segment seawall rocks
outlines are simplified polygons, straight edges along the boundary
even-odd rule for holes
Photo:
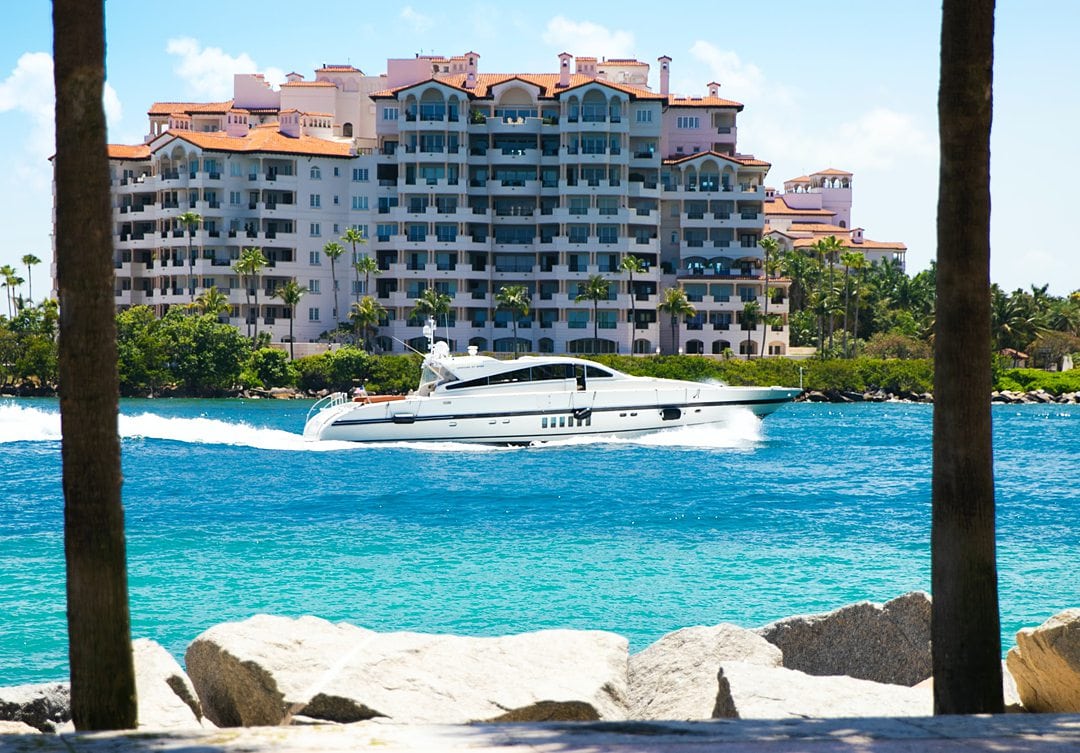
[[[840,675],[883,683],[912,686],[931,676],[930,629],[931,601],[925,592],[909,592],[882,605],[861,601],[827,613],[788,617],[755,631],[782,650],[784,667],[819,676]]]
[[[1080,713],[1080,609],[1068,609],[1053,616],[1039,626],[1020,630],[1016,637],[1017,645],[1008,652],[1006,659],[1008,668],[1014,679],[1022,702],[1029,711]]]
[[[600,631],[551,630],[494,638],[474,638],[401,632],[385,634],[307,616],[296,620],[259,614],[243,622],[218,625],[204,632],[187,648],[186,665],[209,719],[221,726],[280,724],[294,715],[345,723],[380,717],[396,722],[427,723],[465,723],[475,721],[620,720],[626,718],[628,644],[624,637]]]

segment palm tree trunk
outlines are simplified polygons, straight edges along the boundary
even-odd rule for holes
[[[1001,713],[1003,708],[995,539],[995,516],[990,404],[991,376],[986,357],[990,349],[990,191],[989,156],[992,98],[994,0],[944,0],[941,39],[941,76],[939,94],[940,169],[937,226],[938,255],[935,354],[935,404],[933,426],[932,529],[932,644],[935,714]]]
[[[118,400],[117,356],[105,117],[101,101],[106,68],[103,1],[53,0],[56,143],[55,161],[57,276],[62,315],[60,319],[59,361],[67,599],[72,716],[77,730],[127,729],[136,727],[135,683],[131,646],[121,482],[120,442],[117,428]]]
[[[295,361],[294,346],[294,329],[295,305],[290,312],[289,324],[290,352],[290,360]]]
[[[633,356],[636,331],[636,312],[635,295],[633,285],[633,272],[629,272],[629,294],[631,306],[630,337],[630,346],[629,355]]]
[[[340,323],[339,318],[339,298],[338,287],[336,283],[336,258],[331,258],[332,287],[333,303],[333,313],[335,331]]]
[[[188,248],[189,270],[189,281],[191,302],[194,303],[196,286],[194,276],[194,267],[195,261],[192,255],[192,242],[191,229],[189,226],[188,231]]]
[[[594,299],[594,318],[593,316],[594,324],[593,352],[595,355],[598,351],[598,322],[597,318],[598,314],[598,301]]]
[[[766,341],[768,329],[768,314],[769,292],[768,276],[767,259],[766,261],[764,295],[763,318],[762,322],[763,329],[762,338],[761,357],[764,357],[766,349]]]
[[[849,279],[850,275],[849,268],[845,267],[844,283],[845,293],[843,325],[843,334],[842,347],[845,359],[849,357],[848,346],[848,316],[850,301]]]
[[[254,326],[253,343],[257,341],[258,337],[258,328],[259,308],[258,291],[259,279],[257,274],[255,277],[254,300],[255,313],[254,322]]]
[[[860,297],[857,291],[855,299],[855,305],[853,327],[852,352],[853,359],[857,354],[858,329],[859,319],[859,299]],[[856,290],[860,290],[861,274],[861,270],[858,270],[856,277]]]

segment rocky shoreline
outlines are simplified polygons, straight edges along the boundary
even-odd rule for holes
[[[295,619],[263,615],[211,627],[191,642],[186,653],[186,672],[162,646],[144,638],[133,642],[141,729],[188,730],[292,724],[348,724],[367,721],[406,724],[462,724],[481,722],[704,720],[726,718],[763,719],[929,716],[933,713],[930,644],[930,598],[923,592],[911,592],[883,604],[860,602],[827,613],[789,617],[751,631],[729,624],[683,628],[631,655],[624,637],[605,631],[555,630],[488,638],[398,632],[382,633],[308,616]],[[1080,712],[1080,608],[1057,614],[1038,628],[1021,630],[1003,666],[1005,702],[1011,711]],[[66,683],[0,688],[0,732],[64,732],[72,729]]]
[[[795,402],[849,403],[869,402],[873,403],[892,402],[899,402],[932,404],[934,400],[932,393],[921,393],[904,391],[892,392],[877,389],[862,392],[841,390],[828,390],[822,391],[806,390]],[[995,404],[1080,404],[1080,392],[1072,392],[1053,395],[1041,389],[1026,392],[1012,391],[995,391],[991,393],[990,403]]]

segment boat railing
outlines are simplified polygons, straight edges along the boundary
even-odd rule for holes
[[[324,410],[329,409],[350,401],[350,399],[347,393],[341,392],[335,392],[320,399],[310,408],[305,422],[310,421],[312,416]]]

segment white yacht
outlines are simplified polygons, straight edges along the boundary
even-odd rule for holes
[[[800,395],[801,389],[777,387],[744,387],[628,375],[585,359],[555,356],[525,356],[507,361],[479,355],[470,346],[468,355],[451,355],[445,341],[429,345],[418,388],[405,396],[333,394],[322,399],[309,412],[303,435],[308,440],[337,440],[361,442],[442,441],[507,445],[527,444],[592,435],[629,437],[671,428],[724,423],[737,412],[749,411],[762,418]]]

